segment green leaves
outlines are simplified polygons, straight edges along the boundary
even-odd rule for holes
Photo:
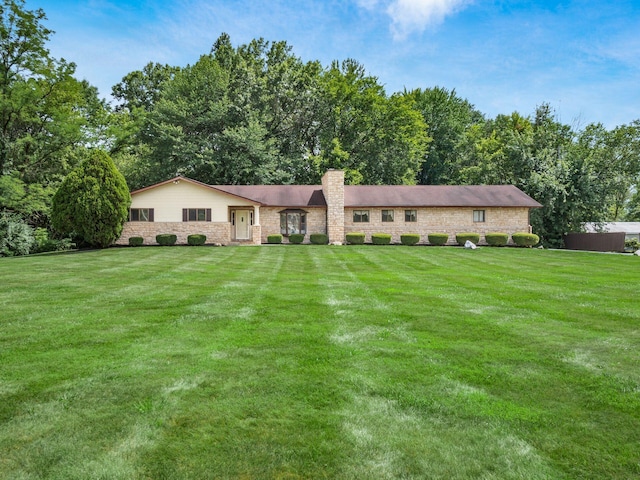
[[[78,238],[90,246],[102,248],[109,246],[120,236],[124,223],[128,216],[128,211],[131,201],[129,190],[123,176],[118,171],[109,156],[102,150],[92,150],[84,162],[67,176],[53,198],[51,221],[56,230],[64,235]]]

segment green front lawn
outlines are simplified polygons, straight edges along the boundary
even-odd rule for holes
[[[284,246],[210,248],[206,247],[127,248],[61,255],[0,259],[0,479],[130,479],[265,478],[392,479],[396,478],[503,479],[640,478],[640,301],[638,297],[640,258],[620,255],[484,247],[474,251],[448,247]]]

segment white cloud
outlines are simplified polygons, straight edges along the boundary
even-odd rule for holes
[[[391,28],[394,38],[398,40],[405,38],[410,34],[414,32],[422,32],[429,26],[436,25],[442,22],[445,17],[453,14],[461,10],[473,1],[471,0],[393,0],[386,10],[392,20],[392,24]]]

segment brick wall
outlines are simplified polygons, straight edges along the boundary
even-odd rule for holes
[[[322,178],[322,188],[327,206],[326,213],[326,217],[327,233],[329,238],[329,242],[343,242],[345,234],[345,220],[344,197],[344,171],[338,170],[328,170]]]
[[[281,232],[280,227],[280,212],[286,207],[260,207],[260,222],[262,243],[267,243],[267,236],[273,234],[278,234]],[[302,209],[307,212],[307,235],[304,242],[309,242],[309,235],[313,233],[326,233],[327,228],[326,223],[326,211],[324,208],[312,207]]]
[[[144,237],[144,245],[157,245],[155,238],[157,234],[177,234],[177,244],[187,244],[187,237],[191,234],[203,234],[207,236],[206,243],[208,244],[219,243],[225,245],[230,243],[230,238],[231,226],[229,222],[125,222],[121,237],[116,241],[115,245],[128,245],[128,239],[131,237]]]
[[[463,208],[448,207],[444,208],[417,208],[417,222],[405,222],[405,208],[385,208],[385,210],[394,210],[394,222],[382,222],[382,208],[345,208],[345,233],[357,232],[366,233],[365,241],[370,242],[372,233],[390,233],[392,237],[392,243],[400,243],[400,234],[405,233],[417,233],[421,235],[420,244],[428,243],[427,233],[449,233],[449,244],[455,244],[455,233],[470,232],[482,234],[480,243],[485,243],[483,235],[490,232],[501,232],[511,234],[517,232],[529,232],[529,212],[527,208],[485,208],[485,222],[473,222],[473,211],[479,208]],[[370,221],[366,223],[353,223],[353,210],[368,210],[370,215]]]

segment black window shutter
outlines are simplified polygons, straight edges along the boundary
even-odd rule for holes
[[[183,222],[187,222],[188,220],[188,209],[184,208],[182,211]]]
[[[206,211],[206,220],[207,222],[211,222],[212,220],[212,210],[209,208],[207,208]]]
[[[154,222],[154,210],[155,209],[151,208],[149,210],[149,218],[148,216],[149,222]]]

